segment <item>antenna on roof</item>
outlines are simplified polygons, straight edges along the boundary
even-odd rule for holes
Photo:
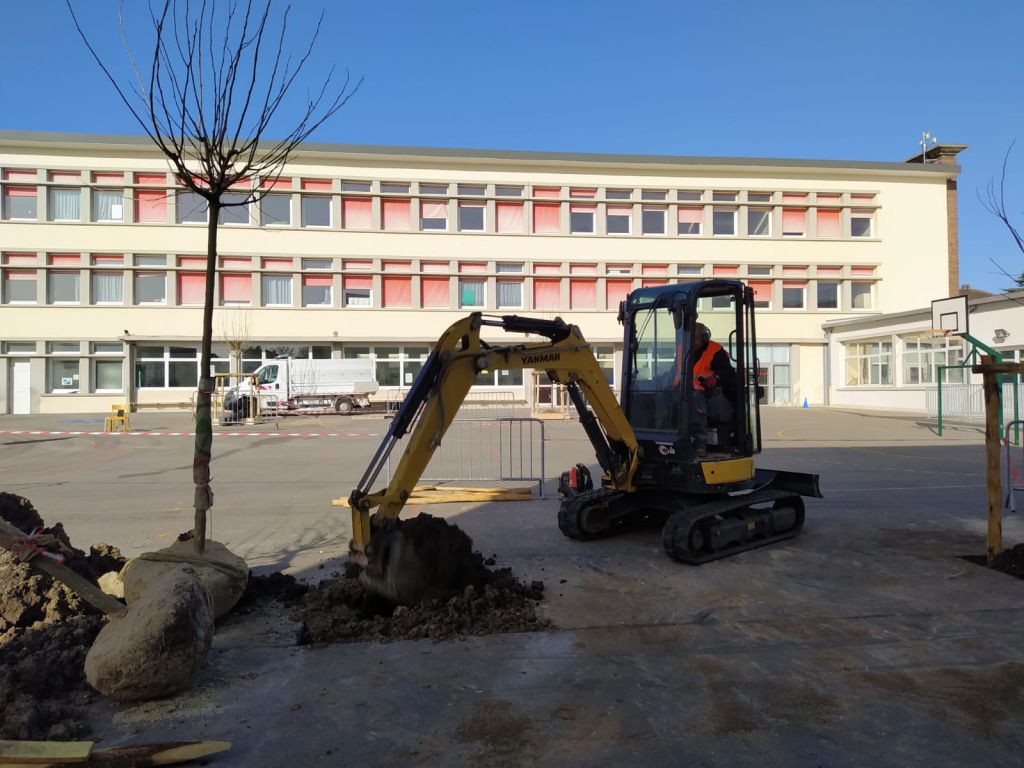
[[[922,149],[922,163],[927,162],[926,156],[928,148],[937,144],[937,138],[932,136],[930,131],[927,130],[922,132],[922,139],[918,142]]]

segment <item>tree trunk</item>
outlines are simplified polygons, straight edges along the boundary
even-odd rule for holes
[[[194,539],[197,552],[205,551],[207,512],[213,505],[213,493],[210,487],[213,434],[212,429],[211,394],[214,388],[210,371],[217,254],[217,238],[220,205],[219,201],[211,199],[208,206],[208,239],[204,310],[199,381],[196,410],[195,443],[193,466],[195,520]]]

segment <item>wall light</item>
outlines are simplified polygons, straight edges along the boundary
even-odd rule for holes
[[[994,330],[994,336],[997,342],[1002,342],[1006,340],[1010,334],[1007,330],[1002,328],[999,328]]]

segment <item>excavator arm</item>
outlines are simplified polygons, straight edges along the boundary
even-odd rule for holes
[[[638,466],[638,441],[579,328],[560,319],[550,320],[509,315],[497,317],[474,313],[452,324],[442,335],[424,365],[358,485],[349,496],[353,526],[353,549],[362,551],[371,538],[370,512],[376,508],[375,517],[381,521],[397,518],[481,370],[544,369],[552,381],[564,384],[580,415],[581,422],[611,486],[621,491],[633,491],[633,478]],[[546,341],[497,346],[488,344],[479,337],[484,326],[545,337]],[[407,446],[385,490],[370,492],[398,441],[409,433]]]

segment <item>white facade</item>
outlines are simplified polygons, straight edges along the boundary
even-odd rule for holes
[[[971,338],[935,335],[930,304],[920,309],[866,318],[849,319],[826,324],[830,405],[875,409],[900,410],[936,414],[939,365],[947,366],[942,373],[947,413],[952,409],[960,416],[979,416],[981,376],[955,367],[963,363],[975,346]],[[1007,361],[1024,360],[1024,291],[1003,296],[973,299],[968,302],[969,335],[986,347],[997,352]],[[984,348],[978,348],[977,354],[988,354]],[[974,405],[964,405],[969,398]]]
[[[826,401],[826,322],[891,313],[924,305],[956,285],[955,148],[937,163],[666,157],[307,145],[294,158],[263,204],[229,210],[220,229],[215,323],[217,371],[231,367],[224,338],[240,321],[249,327],[250,350],[240,364],[249,371],[274,355],[372,358],[384,393],[410,383],[434,340],[456,319],[471,311],[561,317],[582,327],[614,384],[621,361],[617,305],[628,291],[646,285],[719,276],[743,279],[757,291],[759,355],[770,402],[796,405]],[[197,383],[206,242],[205,210],[177,184],[160,154],[143,138],[0,132],[0,412],[81,412],[100,412],[124,400],[144,404],[188,402]],[[495,371],[479,386],[531,399],[529,374]]]

